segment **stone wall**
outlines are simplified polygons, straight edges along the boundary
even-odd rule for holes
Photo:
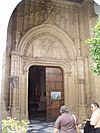
[[[5,75],[6,80],[5,83],[5,87],[6,107],[13,116],[15,115],[18,117],[28,117],[28,70],[31,65],[55,66],[59,66],[63,69],[64,73],[64,95],[65,93],[64,100],[65,104],[69,106],[71,110],[75,113],[82,119],[86,118],[88,116],[87,109],[87,105],[93,100],[95,100],[96,94],[94,78],[90,71],[90,66],[91,62],[88,55],[89,51],[89,46],[85,45],[85,41],[91,34],[90,30],[93,26],[95,24],[96,16],[93,10],[93,4],[89,1],[83,3],[82,5],[65,1],[60,2],[60,3],[55,0],[47,2],[47,3],[41,0],[31,1],[25,0],[20,3],[16,8],[13,13],[9,25],[8,32],[7,51],[6,55],[5,73],[7,70],[7,75]]]

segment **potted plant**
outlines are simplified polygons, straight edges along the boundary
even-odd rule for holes
[[[2,120],[2,133],[26,133],[28,124],[29,123],[28,120],[18,120],[15,118],[7,117],[7,119]]]

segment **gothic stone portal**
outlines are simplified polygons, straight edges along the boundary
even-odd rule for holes
[[[64,99],[64,104],[68,105],[71,111],[79,115],[82,119],[86,118],[87,113],[86,110],[86,105],[93,97],[95,93],[92,94],[91,92],[94,92],[93,86],[92,77],[89,71],[89,60],[86,52],[86,48],[83,44],[83,41],[86,37],[87,33],[91,30],[83,26],[92,24],[89,19],[86,15],[87,19],[83,19],[84,13],[89,12],[90,7],[88,7],[90,3],[84,3],[87,8],[82,7],[74,3],[75,2],[71,3],[67,1],[64,3],[61,1],[60,3],[53,0],[47,5],[39,0],[37,1],[22,1],[16,8],[13,13],[9,23],[8,30],[7,53],[5,69],[5,79],[4,83],[5,91],[5,100],[6,106],[8,110],[12,116],[24,117],[28,117],[29,115],[28,113],[30,109],[28,104],[30,104],[32,100],[28,99],[30,92],[29,94],[31,84],[29,84],[30,80],[29,75],[31,67],[40,66],[46,69],[45,72],[48,78],[49,74],[48,71],[50,71],[47,66],[51,67],[61,68],[63,72],[63,88],[64,96],[61,92],[62,102]],[[46,112],[47,119],[49,119],[50,115],[54,113],[55,114],[54,102],[51,99],[49,103],[50,94],[53,98],[56,90],[52,90],[53,82],[50,86],[48,81],[45,85],[46,91],[46,98],[48,101],[45,108]],[[36,106],[38,107],[34,109],[39,109],[44,107]],[[13,87],[12,84],[12,77],[15,77],[13,81]],[[47,88],[52,91],[50,92],[47,91]],[[57,104],[57,109],[59,106],[57,102]],[[92,19],[92,14],[90,14],[90,15]],[[50,106],[52,109],[49,108],[49,104]],[[54,112],[49,112],[52,110]],[[57,94],[60,95],[60,93]],[[89,21],[84,20],[89,20]]]

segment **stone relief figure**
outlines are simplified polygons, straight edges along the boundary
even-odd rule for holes
[[[28,52],[25,53],[27,53],[27,57],[33,57],[34,55],[34,44],[32,43],[33,44],[29,47]]]
[[[68,58],[68,52],[67,48],[64,47],[63,43],[56,38],[53,37],[52,39],[52,36],[44,35],[43,36],[39,36],[36,40],[34,40],[28,49],[27,56],[30,57],[45,58],[59,59],[63,59]]]
[[[35,40],[34,43],[34,57],[40,57],[41,55],[41,51],[43,48],[41,50],[41,45],[40,47],[41,41],[39,40]]]
[[[10,82],[11,88],[16,88],[18,85],[19,78],[16,76],[11,76],[10,78]]]

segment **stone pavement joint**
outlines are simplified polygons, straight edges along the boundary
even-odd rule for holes
[[[49,122],[38,120],[30,120],[30,123],[28,127],[27,133],[53,133],[54,127],[53,129],[54,122]]]

